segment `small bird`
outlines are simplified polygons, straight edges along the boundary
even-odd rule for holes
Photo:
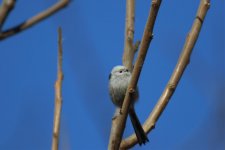
[[[115,66],[112,70],[109,76],[109,93],[112,101],[117,107],[121,108],[125,97],[126,91],[128,87],[131,77],[131,72],[124,66]],[[133,96],[131,97],[132,99],[129,110],[129,115],[139,144],[140,145],[144,144],[149,141],[147,136],[144,131],[138,118],[134,109],[134,103],[138,100],[139,94],[137,87],[136,90]]]

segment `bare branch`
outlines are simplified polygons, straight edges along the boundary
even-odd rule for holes
[[[69,2],[69,0],[61,0],[46,10],[42,12],[35,16],[34,16],[26,21],[12,28],[6,30],[0,33],[0,40],[2,40],[6,38],[16,34],[29,28],[43,20],[52,15],[58,11],[66,6]]]
[[[55,83],[55,109],[54,114],[53,131],[52,148],[52,150],[58,150],[59,140],[60,121],[61,116],[62,102],[62,82],[63,78],[62,63],[62,54],[63,56],[62,47],[62,31],[60,27],[58,30],[58,68],[57,79]]]
[[[6,19],[10,12],[13,8],[15,3],[15,0],[3,0],[2,3],[2,5],[0,7],[0,32]]]
[[[144,130],[148,133],[154,128],[157,121],[167,105],[175,90],[182,76],[184,71],[188,64],[190,60],[191,53],[196,42],[201,29],[201,27],[208,9],[210,5],[210,0],[201,0],[195,20],[189,34],[188,35],[181,54],[173,73],[166,87],[158,101],[153,110],[146,121],[145,122],[143,126]],[[137,143],[137,139],[135,135],[134,134],[121,142],[121,148],[122,148],[126,149],[131,147]]]
[[[125,66],[130,70],[132,70],[132,64],[135,52],[133,48],[134,30],[135,12],[135,0],[126,0],[126,16],[125,31],[124,48],[123,61],[123,65]]]
[[[135,90],[141,71],[144,62],[149,46],[150,42],[152,39],[152,34],[154,25],[158,11],[159,8],[161,3],[161,0],[152,0],[151,8],[145,28],[143,37],[141,42],[140,49],[137,59],[136,64],[135,62],[133,73],[132,71],[132,76],[131,81],[128,87],[126,94],[121,110],[121,115],[118,115],[112,122],[112,126],[111,130],[110,141],[108,149],[113,150],[118,150],[120,145],[125,126],[129,108],[132,94],[134,94]],[[131,63],[132,65],[132,62],[128,62]],[[132,48],[133,50],[133,45]]]
[[[124,48],[123,61],[123,65],[127,67],[130,70],[132,70],[133,60],[135,53],[135,51],[133,47],[134,31],[135,12],[135,0],[126,0],[126,12],[125,31]],[[117,127],[117,122],[114,118],[112,121],[112,126],[111,131],[108,148],[110,150],[115,150],[119,149],[120,141],[121,143],[122,134],[117,132],[122,132],[121,130],[119,131]],[[124,126],[121,128],[124,128],[125,124],[124,122]],[[121,134],[121,135],[118,136],[118,134]],[[125,122],[125,119],[124,120]]]

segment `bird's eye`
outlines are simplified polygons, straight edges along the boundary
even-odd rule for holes
[[[122,73],[122,69],[121,71],[118,72]]]

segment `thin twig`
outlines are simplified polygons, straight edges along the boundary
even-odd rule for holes
[[[61,116],[62,102],[62,82],[63,78],[62,63],[62,58],[63,52],[62,45],[62,31],[60,27],[58,30],[58,66],[57,79],[55,83],[55,109],[54,114],[53,131],[52,148],[52,150],[58,150],[59,140],[60,121]]]
[[[152,39],[152,34],[154,25],[158,11],[159,8],[161,3],[161,0],[152,0],[152,2],[149,16],[148,17],[145,28],[143,37],[141,42],[140,49],[132,74],[131,81],[128,87],[124,101],[121,110],[121,115],[119,115],[112,121],[112,125],[110,139],[110,143],[108,149],[118,150],[120,145],[125,126],[131,99],[131,95],[134,94],[135,90],[141,71],[144,62],[149,46],[150,42]]]
[[[0,30],[1,32],[4,23],[7,17],[13,8],[15,4],[15,0],[3,0],[2,3],[2,5],[0,7]]]
[[[208,9],[210,5],[210,0],[201,0],[198,10],[197,14],[192,27],[187,37],[181,54],[173,73],[168,83],[153,110],[146,121],[145,122],[143,126],[144,130],[148,133],[154,128],[157,121],[167,105],[175,90],[182,76],[185,69],[189,63],[191,54],[194,46],[196,42],[201,29],[201,27]],[[121,145],[121,149],[122,148],[126,149],[131,147],[137,143],[137,139],[135,135],[134,134],[122,141]]]
[[[2,40],[6,38],[16,34],[27,29],[41,21],[52,15],[58,11],[66,6],[69,2],[69,0],[61,0],[46,10],[40,13],[35,16],[34,16],[26,21],[16,26],[6,30],[0,33],[0,40]]]

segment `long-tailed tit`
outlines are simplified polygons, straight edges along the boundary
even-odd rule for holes
[[[109,91],[111,98],[112,102],[118,107],[121,108],[124,100],[127,88],[131,78],[131,74],[129,70],[124,66],[115,66],[112,70],[110,75],[109,76]],[[134,94],[131,98],[132,101],[131,102],[129,110],[129,114],[134,130],[138,140],[139,145],[144,144],[148,141],[148,139],[144,131],[138,118],[134,109],[134,104],[137,100],[139,96],[137,87],[136,90]]]

